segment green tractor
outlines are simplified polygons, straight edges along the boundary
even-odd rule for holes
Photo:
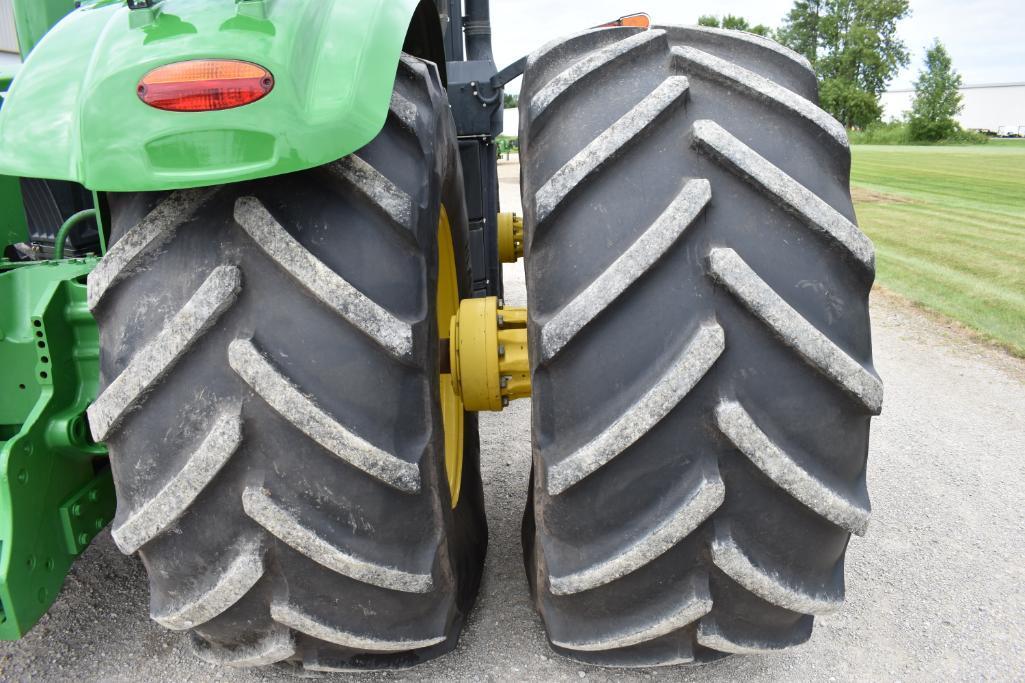
[[[841,606],[848,538],[865,532],[870,511],[865,474],[870,418],[881,410],[882,386],[872,366],[868,298],[874,271],[873,246],[857,227],[849,192],[850,153],[844,129],[817,106],[817,80],[806,60],[770,40],[737,31],[654,25],[638,14],[552,42],[500,72],[493,61],[488,0],[13,0],[22,65],[6,77],[0,122],[0,638],[18,639],[48,610],[73,560],[107,524],[119,549],[140,555],[149,575],[152,619],[189,635],[200,658],[229,666],[287,665],[312,671],[407,667],[452,650],[480,585],[487,540],[476,414],[531,396],[533,465],[523,525],[524,558],[532,597],[553,648],[566,657],[605,666],[669,665],[787,648],[810,638],[814,616]],[[524,218],[498,212],[496,159],[505,84],[522,75],[519,136]],[[525,256],[528,308],[504,306],[501,267]]]

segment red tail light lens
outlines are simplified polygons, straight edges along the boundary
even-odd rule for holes
[[[144,76],[138,86],[138,97],[148,105],[162,110],[182,112],[198,112],[230,109],[252,103],[266,96],[274,88],[274,79],[269,71],[256,64],[235,60],[191,60],[158,67]]]

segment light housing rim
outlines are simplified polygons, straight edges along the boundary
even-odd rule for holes
[[[262,100],[273,91],[276,83],[273,73],[264,66],[251,61],[227,58],[199,58],[173,62],[150,69],[137,83],[136,93],[142,103],[154,109],[178,113],[201,113],[235,109]],[[201,73],[204,68],[211,70],[208,74]]]

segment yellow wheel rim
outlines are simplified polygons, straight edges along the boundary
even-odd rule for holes
[[[463,464],[464,434],[464,408],[460,396],[456,393],[451,372],[440,375],[440,402],[442,411],[445,447],[445,462],[453,509],[458,504]],[[439,337],[441,342],[449,339],[451,319],[457,314],[460,299],[451,228],[446,210],[442,207],[440,213],[437,239],[439,263],[436,306]],[[444,344],[440,343],[438,348],[444,348]]]

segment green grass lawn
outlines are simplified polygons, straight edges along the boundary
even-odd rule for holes
[[[1025,357],[1025,142],[1011,141],[996,145],[914,147],[853,145],[852,185],[859,222],[876,244],[879,284],[931,310],[954,319]]]

